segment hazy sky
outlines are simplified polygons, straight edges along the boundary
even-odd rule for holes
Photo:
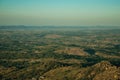
[[[0,0],[0,25],[58,25],[56,26],[63,25],[67,26],[72,25],[78,26],[81,25],[120,25],[120,0]]]

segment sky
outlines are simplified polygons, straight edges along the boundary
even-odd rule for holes
[[[93,26],[97,25],[101,25],[120,26],[120,0],[0,0],[0,25],[30,25],[41,26],[45,25],[47,26],[51,25],[56,26],[81,26],[85,25],[89,26],[93,25]]]

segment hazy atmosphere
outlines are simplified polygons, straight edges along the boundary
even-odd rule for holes
[[[0,80],[120,80],[120,0],[0,0]]]
[[[65,26],[73,26],[90,25],[110,25],[119,26],[120,24],[120,0],[0,0],[0,25],[35,25],[39,26],[44,25]]]

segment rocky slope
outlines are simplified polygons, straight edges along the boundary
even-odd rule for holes
[[[117,67],[113,65],[109,62],[107,61],[103,61],[95,64],[91,66],[83,67],[79,66],[82,64],[77,62],[80,62],[78,61],[71,63],[66,63],[63,59],[63,61],[54,60],[50,59],[52,60],[46,60],[42,61],[37,64],[30,66],[26,68],[21,69],[19,70],[15,68],[11,68],[11,70],[9,67],[8,71],[6,68],[2,67],[0,67],[1,72],[0,75],[1,79],[4,80],[119,80],[120,78],[120,67]],[[1,73],[4,72],[6,73]]]

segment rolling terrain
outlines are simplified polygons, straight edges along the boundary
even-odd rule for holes
[[[120,80],[120,28],[118,27],[111,27],[107,26],[107,27],[102,26],[98,28],[97,26],[95,27],[87,26],[83,27],[75,26],[77,27],[67,26],[63,26],[65,27],[59,26],[40,26],[42,27],[36,26],[0,26],[0,79],[3,80]]]

